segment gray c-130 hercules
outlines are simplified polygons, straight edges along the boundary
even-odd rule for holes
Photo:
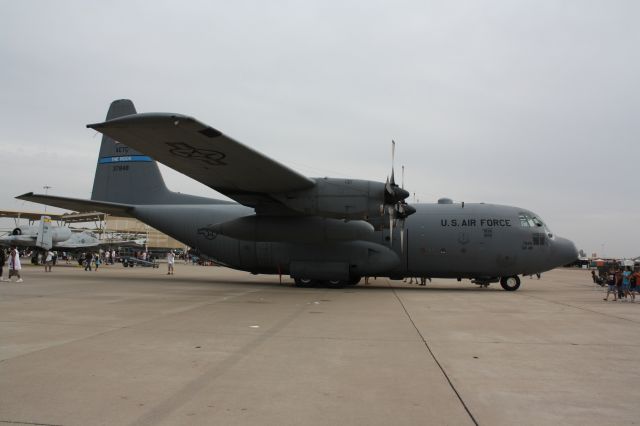
[[[192,247],[227,266],[257,274],[289,274],[299,286],[320,282],[336,287],[357,284],[362,276],[399,278],[408,277],[468,278],[481,285],[499,281],[505,290],[515,290],[521,285],[518,276],[542,272],[574,261],[578,257],[574,243],[551,233],[537,214],[522,208],[489,204],[455,203],[443,198],[438,203],[408,205],[405,200],[410,194],[394,182],[393,175],[385,182],[350,179],[308,178],[263,155],[189,116],[167,113],[137,113],[131,100],[122,99],[112,102],[105,122],[87,125],[103,134],[91,200],[27,193],[16,198],[78,211],[96,211],[134,217]],[[168,190],[159,171],[156,160],[233,199],[236,203],[177,193]]]

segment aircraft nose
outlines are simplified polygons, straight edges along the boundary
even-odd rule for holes
[[[572,263],[578,258],[578,252],[575,244],[571,241],[565,238],[557,237],[553,243],[552,250],[552,256],[554,263],[560,266]]]

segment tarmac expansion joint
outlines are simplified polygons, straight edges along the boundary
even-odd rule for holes
[[[411,323],[420,338],[424,344],[430,355],[444,376],[453,391],[472,421],[476,426],[480,425],[473,415],[465,402],[448,375],[430,347],[427,341],[413,320],[411,316],[406,307],[397,293],[395,288],[392,288],[393,293],[399,303],[404,311],[408,319]]]

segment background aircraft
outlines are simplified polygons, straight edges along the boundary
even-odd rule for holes
[[[289,274],[299,286],[321,281],[332,286],[355,284],[364,276],[469,278],[481,285],[499,281],[505,290],[516,290],[520,285],[519,276],[542,272],[574,261],[578,255],[573,243],[552,233],[538,215],[526,209],[501,205],[456,203],[444,198],[435,204],[407,205],[408,192],[394,183],[393,172],[386,182],[361,180],[305,177],[191,117],[167,113],[137,114],[131,100],[119,100],[112,103],[105,122],[87,126],[103,133],[91,200],[28,193],[16,198],[79,211],[93,210],[134,217],[166,233],[228,266],[254,273]],[[238,202],[234,203],[168,191],[153,158],[203,183]]]
[[[88,249],[111,246],[132,246],[141,247],[145,245],[145,240],[100,240],[96,234],[90,231],[86,230],[75,232],[70,228],[66,226],[54,226],[50,216],[41,216],[40,221],[38,225],[25,225],[16,227],[10,234],[0,238],[0,245],[26,247],[35,247],[47,250],[51,249],[71,251],[75,250]]]

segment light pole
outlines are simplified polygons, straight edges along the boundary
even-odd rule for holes
[[[46,185],[42,187],[45,191],[45,195],[47,195],[48,191],[48,190],[52,188],[51,186]],[[44,213],[48,212],[47,211],[47,206],[45,203]]]

